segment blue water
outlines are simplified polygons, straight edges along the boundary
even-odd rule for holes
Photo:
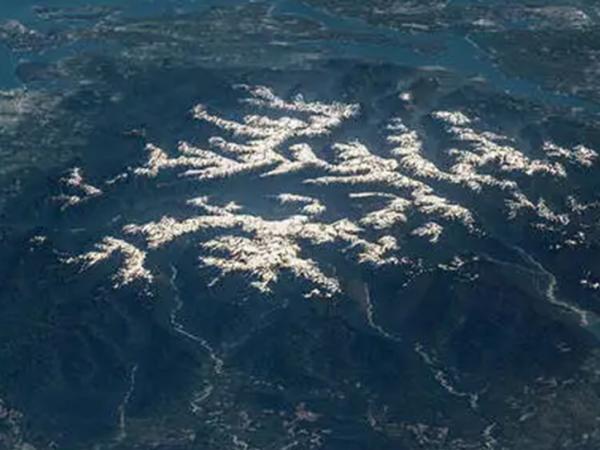
[[[489,58],[470,38],[451,34],[434,32],[416,36],[409,33],[374,24],[368,24],[361,20],[349,17],[339,17],[317,8],[312,7],[298,0],[278,0],[269,2],[273,14],[290,14],[315,20],[334,31],[345,32],[359,32],[388,38],[393,42],[388,45],[345,44],[321,42],[322,49],[346,57],[413,66],[439,66],[461,73],[466,77],[482,77],[499,90],[511,95],[539,99],[554,105],[576,108],[586,108],[588,112],[600,113],[598,105],[585,98],[552,91],[532,81],[519,77],[510,77],[498,69]],[[49,7],[106,6],[118,7],[127,17],[149,17],[159,14],[181,14],[202,12],[212,7],[223,7],[247,4],[239,0],[131,0],[124,3],[117,0],[94,1],[78,0],[74,2],[48,1],[42,4]],[[0,16],[33,24],[37,23],[32,8],[40,3],[33,0],[22,1],[10,0],[3,7]],[[6,53],[1,55],[4,63],[0,75],[0,86],[15,87],[18,83],[13,74],[19,60],[17,56]],[[418,42],[443,42],[447,47],[443,54],[426,55],[410,49],[404,44]]]

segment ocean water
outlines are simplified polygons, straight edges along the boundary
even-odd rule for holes
[[[0,450],[85,449],[395,450],[546,449],[595,450],[600,447],[600,234],[599,7],[583,0],[496,1],[324,0],[4,1],[0,10]]]

